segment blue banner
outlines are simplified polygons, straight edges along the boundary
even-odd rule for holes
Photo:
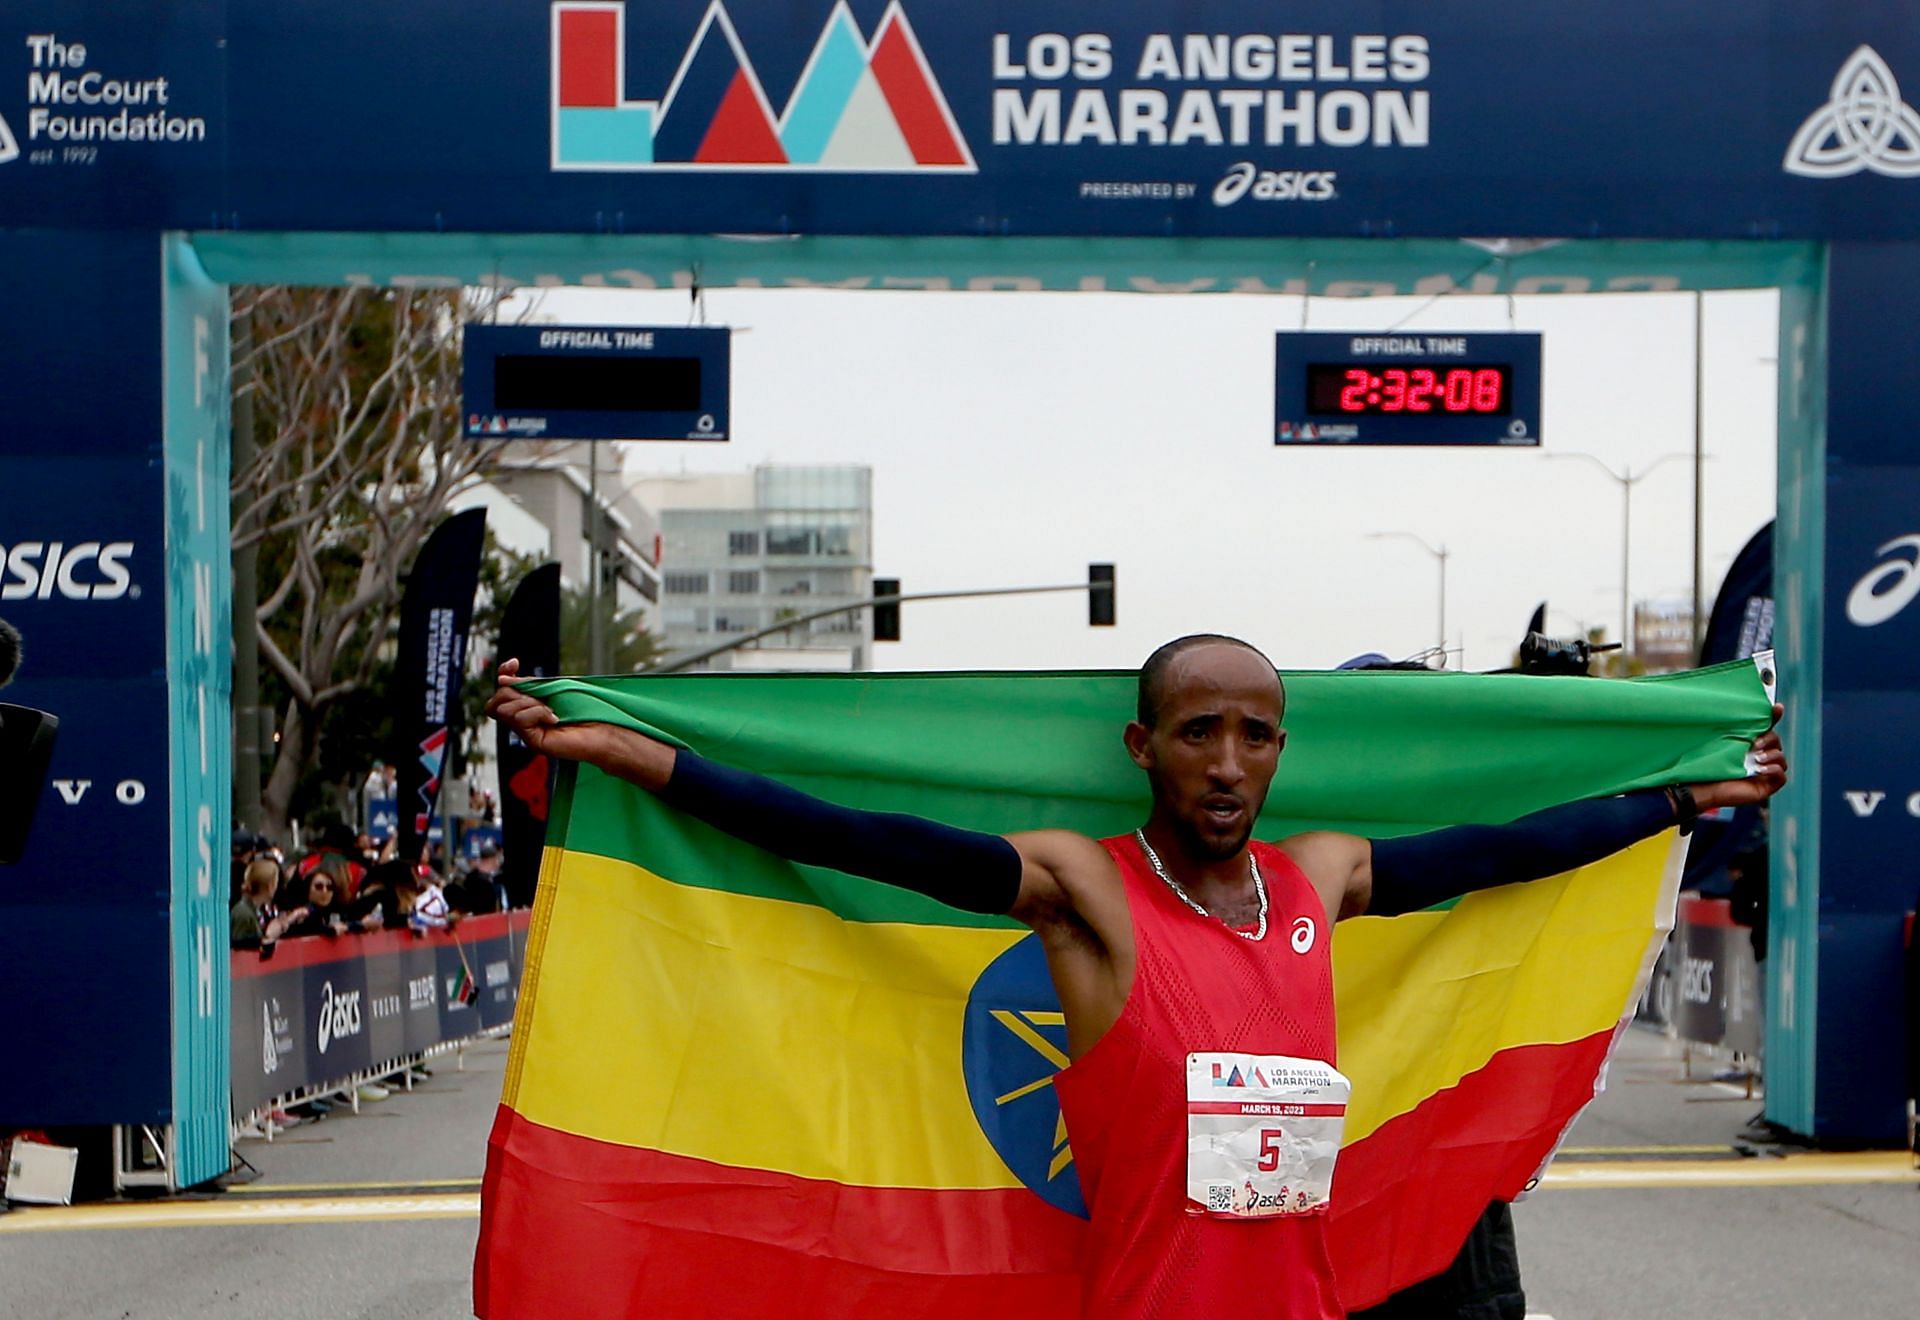
[[[0,64],[0,116],[10,128],[0,224],[211,229],[930,235],[1801,237],[1889,238],[1919,235],[1920,33],[1901,6],[1704,0],[1688,5],[1350,4],[1301,0],[1280,11],[1248,0],[1088,7],[1062,0],[943,5],[926,0],[420,0],[400,6],[317,7],[303,0],[231,9],[212,0],[144,0],[105,8],[70,0],[38,7],[32,32]]]
[[[174,1101],[170,1086],[170,797],[164,473],[161,464],[161,245],[157,236],[36,234],[7,235],[8,315],[0,320],[0,414],[9,418],[5,481],[0,483],[0,613],[22,633],[24,659],[5,699],[51,711],[62,720],[51,768],[21,862],[0,868],[0,1003],[21,1006],[9,1022],[6,1066],[0,1068],[0,1127],[169,1121]]]

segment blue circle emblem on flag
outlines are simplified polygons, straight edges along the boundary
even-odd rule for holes
[[[1065,1025],[1038,936],[1028,934],[995,959],[978,977],[969,995],[963,1027],[962,1064],[971,1107],[986,1137],[1014,1174],[1052,1206],[1086,1218],[1088,1213],[1051,1077],[1067,1063]]]

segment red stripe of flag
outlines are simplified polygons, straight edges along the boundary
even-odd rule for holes
[[[1187,1104],[1189,1114],[1294,1117],[1343,1117],[1348,1107],[1344,1104],[1300,1104],[1283,1102],[1233,1101],[1222,1102],[1208,1101],[1198,1101]]]
[[[1610,1029],[1570,1043],[1521,1046],[1502,1050],[1484,1067],[1387,1122],[1341,1152],[1335,1180],[1329,1238],[1341,1300],[1350,1311],[1373,1305],[1401,1287],[1439,1272],[1452,1261],[1484,1206],[1494,1200],[1511,1200],[1522,1191],[1593,1093],[1593,1082],[1614,1036]],[[1399,1244],[1392,1256],[1377,1249],[1387,1239]]]
[[[971,1320],[982,1315],[1074,1315],[1079,1309],[1078,1249],[1086,1224],[1026,1190],[908,1189],[851,1186],[763,1170],[738,1168],[576,1136],[529,1121],[502,1105],[490,1138],[475,1275],[475,1311],[485,1320],[530,1316],[591,1320],[635,1316],[908,1315]]]

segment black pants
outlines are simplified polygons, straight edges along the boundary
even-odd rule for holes
[[[1526,1309],[1510,1207],[1506,1202],[1491,1203],[1469,1235],[1459,1254],[1443,1273],[1399,1291],[1379,1306],[1351,1313],[1350,1320],[1524,1320]]]

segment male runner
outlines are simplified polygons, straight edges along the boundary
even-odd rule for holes
[[[1325,1240],[1332,1153],[1281,1129],[1194,1117],[1187,1100],[1190,1070],[1244,1067],[1247,1077],[1345,1087],[1331,1068],[1335,1045],[1329,925],[1342,917],[1415,911],[1475,889],[1563,873],[1716,807],[1764,800],[1785,781],[1785,760],[1771,731],[1754,743],[1752,778],[1654,790],[1554,807],[1503,827],[1457,827],[1390,841],[1313,831],[1271,845],[1249,841],[1284,744],[1284,691],[1272,663],[1246,642],[1205,634],[1167,643],[1141,669],[1138,718],[1124,729],[1127,751],[1148,776],[1153,807],[1139,832],[1098,842],[1064,830],[990,836],[911,817],[847,810],[611,724],[560,724],[549,707],[517,689],[517,662],[506,661],[487,710],[543,754],[590,763],[735,836],[789,858],[909,888],[964,910],[1010,914],[1038,932],[1066,1021],[1070,1066],[1054,1077],[1091,1216],[1084,1302],[1086,1315],[1188,1317],[1215,1313],[1308,1320],[1341,1316]],[[1198,1200],[1194,1168],[1217,1169],[1224,1150],[1246,1179]]]

